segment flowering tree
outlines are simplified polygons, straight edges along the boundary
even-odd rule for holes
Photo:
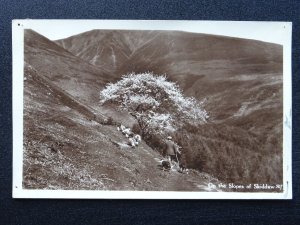
[[[144,136],[150,133],[164,134],[171,133],[177,129],[183,121],[190,121],[204,123],[208,117],[207,113],[202,107],[202,103],[191,97],[184,97],[181,90],[178,85],[167,80],[166,76],[158,76],[151,73],[136,74],[132,73],[124,76],[123,75],[121,80],[115,83],[110,83],[100,92],[101,104],[113,104],[122,109],[127,111],[136,118]]]

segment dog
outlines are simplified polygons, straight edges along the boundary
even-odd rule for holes
[[[155,162],[156,160],[159,164],[157,166],[158,168],[164,171],[169,171],[171,169],[171,165],[169,161],[165,159],[163,159],[155,158]]]
[[[169,161],[162,160],[161,163],[162,169],[165,170],[170,170],[171,169],[171,165]]]
[[[181,163],[179,163],[179,172],[182,173],[186,172],[187,170],[187,168],[185,167],[186,166]]]

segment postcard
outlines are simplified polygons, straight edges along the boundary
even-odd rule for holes
[[[13,198],[22,198],[171,199],[292,199],[291,158],[291,109],[292,105],[291,88],[291,22],[211,21],[113,20],[27,20],[12,21],[13,60]]]

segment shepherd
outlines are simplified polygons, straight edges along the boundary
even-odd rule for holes
[[[170,161],[171,166],[173,161],[176,162],[176,161],[179,162],[177,155],[178,153],[180,156],[181,152],[179,149],[178,145],[177,145],[172,141],[172,137],[170,136],[168,136],[166,142],[166,149],[165,147],[163,154],[164,152],[164,154],[168,159],[169,163]]]

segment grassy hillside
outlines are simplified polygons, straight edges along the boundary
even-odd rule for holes
[[[207,174],[192,169],[189,174],[184,175],[175,171],[169,172],[160,170],[158,160],[162,158],[159,153],[154,151],[143,142],[136,149],[125,145],[128,139],[119,132],[114,125],[108,125],[94,121],[91,115],[87,113],[89,108],[78,102],[74,103],[57,86],[50,84],[31,66],[26,63],[25,70],[24,111],[24,163],[23,170],[24,174],[23,185],[25,189],[79,189],[90,190],[94,189],[101,190],[141,190],[164,191],[206,191],[209,182],[218,184],[218,180]]]

